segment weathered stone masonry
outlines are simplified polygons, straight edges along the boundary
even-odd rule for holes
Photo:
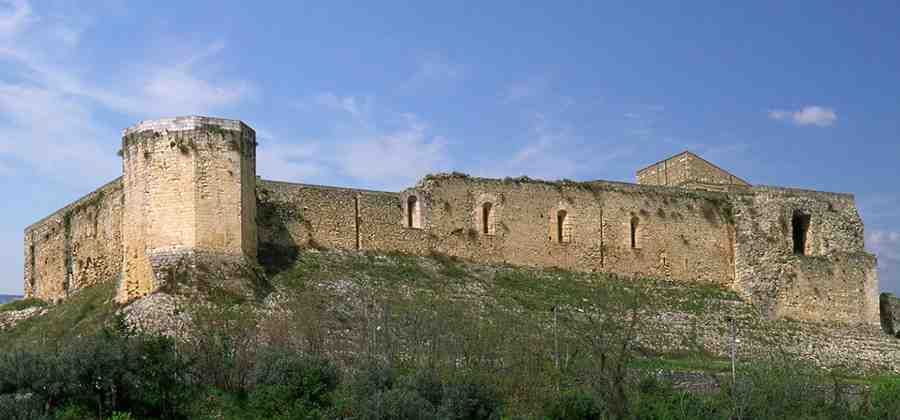
[[[26,294],[48,300],[62,299],[71,291],[113,278],[119,278],[119,301],[130,301],[164,286],[168,264],[199,253],[226,261],[259,262],[267,268],[290,263],[303,246],[425,254],[437,252],[479,261],[613,273],[628,276],[651,276],[682,281],[717,283],[734,289],[770,317],[870,325],[879,324],[878,284],[874,257],[863,250],[863,226],[851,195],[753,186],[687,151],[637,172],[638,184],[599,181],[583,182],[547,182],[525,178],[485,179],[456,174],[429,175],[412,188],[396,193],[257,180],[255,173],[255,136],[252,129],[238,121],[191,117],[145,122],[126,130],[122,139],[124,177],[26,230]]]

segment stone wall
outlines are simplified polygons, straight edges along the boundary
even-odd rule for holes
[[[479,261],[609,272],[731,284],[733,277],[732,265],[733,237],[724,197],[715,193],[701,193],[671,188],[652,188],[616,183],[553,183],[525,180],[506,181],[455,176],[431,176],[415,187],[399,194],[262,181],[259,188],[261,247],[270,252],[289,252],[290,247],[315,246],[334,248],[407,252],[421,255],[438,252]],[[415,197],[414,218],[422,222],[418,227],[409,225],[410,197]],[[636,224],[635,245],[631,244],[631,220]],[[562,222],[562,239],[559,227],[561,212],[566,212]],[[485,213],[485,204],[490,204],[490,211]]]
[[[880,296],[880,311],[882,330],[888,334],[900,338],[900,299],[899,299],[891,293],[882,293]]]
[[[144,122],[124,131],[122,141],[123,177],[27,229],[25,243],[25,287],[27,295],[55,301],[78,289],[112,278],[122,277],[116,299],[122,303],[162,288],[171,261],[195,261],[202,254],[204,265],[217,254],[228,268],[236,261],[259,262],[271,271],[292,263],[299,248],[318,247],[418,254],[442,253],[481,262],[503,263],[715,283],[732,287],[768,317],[874,325],[879,324],[878,289],[875,258],[863,249],[863,226],[852,196],[772,187],[755,187],[687,151],[637,172],[638,184],[610,182],[547,182],[525,178],[487,179],[454,174],[428,175],[413,188],[395,193],[256,180],[255,132],[240,121],[200,117],[181,117]]]
[[[419,229],[408,229],[403,226],[403,210],[398,193],[332,187],[259,180],[257,189],[258,203],[259,256],[260,264],[266,267],[292,263],[298,248],[317,247],[344,249],[392,251],[419,254],[428,252],[433,247],[425,230]]]
[[[475,260],[547,267],[557,267],[586,271],[603,271],[617,274],[727,283],[732,281],[731,254],[733,249],[731,228],[723,196],[672,188],[657,188],[610,182],[575,183],[569,182],[554,183],[524,179],[497,180],[454,176],[432,176],[407,193],[421,195],[426,230],[438,238],[438,251]],[[488,227],[484,223],[486,202],[490,206]]]
[[[645,276],[690,281],[715,282],[735,289],[766,316],[817,322],[832,321],[878,325],[877,280],[874,257],[862,250],[862,225],[852,196],[770,187],[746,188],[728,193],[608,182],[546,182],[527,179],[486,179],[455,175],[428,176],[416,186],[399,194],[265,181],[259,187],[261,247],[267,249],[263,264],[280,254],[287,263],[301,246],[403,252],[422,255],[437,252],[483,262],[609,272],[629,276]],[[803,252],[795,253],[792,221],[795,215],[809,217]]]
[[[121,271],[122,251],[122,223],[123,201],[122,180],[119,178],[32,225],[25,230],[24,248],[25,252],[24,282],[26,298],[34,297],[47,301],[57,301],[80,289],[102,282],[118,279]]]
[[[749,193],[731,195],[735,214],[736,228],[735,267],[737,291],[756,304],[764,314],[774,318],[791,318],[809,321],[833,321],[878,325],[878,284],[875,258],[863,249],[863,226],[852,195],[828,193],[771,187],[754,187]],[[803,228],[796,221],[806,219],[806,242],[796,250],[794,230]]]
[[[218,253],[228,257],[245,256],[252,260],[256,258],[255,137],[254,131],[239,121],[197,117],[185,117],[145,122],[125,130],[122,141],[125,203],[124,216],[128,222],[124,226],[124,274],[116,299],[121,302],[148,294],[160,286],[156,272],[160,268],[152,264],[157,253],[169,259],[172,253],[200,251]]]

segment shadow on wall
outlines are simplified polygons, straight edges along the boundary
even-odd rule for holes
[[[292,267],[298,257],[300,246],[291,234],[287,227],[287,220],[300,220],[308,224],[294,208],[266,200],[258,200],[257,207],[257,225],[259,230],[258,259],[259,264],[263,267],[267,275],[274,276]],[[306,230],[311,233],[311,228]]]

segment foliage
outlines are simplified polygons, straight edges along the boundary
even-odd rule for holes
[[[27,299],[21,299],[12,301],[5,304],[0,305],[0,312],[15,311],[23,310],[35,307],[43,307],[47,304],[39,299],[31,298]]]
[[[695,351],[661,355],[649,353],[641,346],[659,311],[675,311],[702,316],[715,304],[731,304],[737,297],[714,284],[686,289],[665,282],[586,273],[472,265],[437,253],[430,258],[399,255],[306,252],[272,280],[277,290],[266,307],[253,300],[201,302],[185,308],[194,324],[193,332],[176,340],[134,335],[120,329],[110,300],[112,288],[89,289],[0,335],[0,419],[36,418],[233,419],[658,419],[895,418],[900,410],[900,386],[894,378],[883,378],[857,398],[847,398],[849,381],[780,356],[738,366],[738,383],[731,384],[729,363]],[[700,372],[717,377],[720,387],[707,393],[689,392],[667,381],[660,372]]]

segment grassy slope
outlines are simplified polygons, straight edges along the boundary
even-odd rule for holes
[[[326,319],[324,327],[331,336],[340,336],[342,331],[358,331],[373,323],[392,328],[393,337],[407,343],[414,340],[411,328],[452,329],[471,329],[473,321],[491,324],[480,334],[497,334],[497,342],[515,340],[503,335],[507,329],[539,337],[534,344],[548,345],[547,338],[551,336],[577,340],[576,334],[590,327],[583,316],[593,309],[624,310],[623,303],[615,300],[641,291],[639,305],[642,314],[640,351],[647,359],[636,362],[639,367],[718,371],[731,369],[726,360],[705,350],[699,336],[670,331],[659,319],[674,316],[690,332],[692,322],[706,318],[711,311],[727,312],[747,322],[755,322],[754,309],[742,302],[733,292],[714,285],[695,285],[689,288],[676,283],[646,279],[623,279],[603,274],[469,264],[438,255],[428,258],[411,256],[324,252],[301,253],[295,267],[273,277],[276,287],[284,293],[296,293],[308,299],[331,302],[320,316]],[[440,319],[444,325],[422,325],[422,319]],[[359,308],[368,306],[373,313],[363,313]],[[554,306],[558,309],[554,328]],[[388,320],[384,320],[384,312],[389,312]]]
[[[16,348],[59,343],[69,338],[93,334],[101,331],[104,326],[114,323],[117,308],[112,301],[115,286],[113,282],[106,282],[75,294],[62,304],[50,307],[47,314],[23,321],[10,330],[0,332],[0,351],[7,351]],[[0,307],[0,311],[20,309],[41,304],[30,300],[9,303]]]
[[[802,333],[804,327],[790,322],[773,323],[759,319],[753,307],[741,301],[733,292],[714,285],[690,285],[647,279],[622,279],[602,274],[472,264],[437,255],[431,257],[307,251],[300,253],[294,266],[271,277],[276,290],[265,305],[285,306],[292,315],[282,327],[298,329],[335,355],[394,352],[409,357],[441,352],[445,358],[458,360],[472,354],[498,353],[496,359],[509,360],[524,357],[519,350],[525,347],[544,361],[559,357],[566,361],[569,344],[583,340],[585,333],[597,334],[584,315],[595,310],[624,314],[624,300],[637,295],[641,318],[638,328],[640,358],[632,364],[639,368],[725,372],[731,368],[726,356],[729,330],[725,317],[736,318],[744,341],[764,348]],[[27,345],[47,345],[74,336],[91,334],[116,323],[113,281],[79,292],[62,304],[51,307],[46,315],[24,321],[10,331],[0,332],[0,351]],[[263,325],[273,331],[279,327],[270,319]]]

